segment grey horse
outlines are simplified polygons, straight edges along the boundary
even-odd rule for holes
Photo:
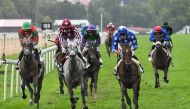
[[[19,68],[20,68],[19,72],[22,80],[21,88],[23,93],[22,98],[24,99],[28,98],[27,97],[25,93],[25,86],[27,86],[29,90],[30,94],[30,104],[37,103],[37,108],[39,108],[40,93],[41,87],[42,89],[42,84],[43,80],[45,67],[44,68],[44,63],[41,63],[41,69],[39,69],[38,64],[38,62],[36,58],[33,54],[32,52],[33,50],[33,44],[28,41],[26,41],[23,46],[23,54],[24,54],[19,64]],[[33,88],[31,87],[30,83],[33,83]]]
[[[81,92],[83,107],[83,109],[88,109],[85,98],[84,83],[84,75],[83,77],[84,71],[84,64],[83,66],[82,62],[79,57],[76,56],[78,55],[76,55],[78,51],[77,43],[73,42],[69,42],[68,45],[68,51],[69,53],[68,58],[64,64],[63,66],[64,78],[66,85],[67,86],[70,97],[71,107],[73,109],[75,109],[75,103],[77,103],[78,97],[74,97],[73,87],[74,88],[75,88],[80,85],[81,85]]]

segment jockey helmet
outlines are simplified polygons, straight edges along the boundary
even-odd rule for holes
[[[115,28],[115,27],[111,21],[107,26],[108,29],[110,29],[114,30]]]
[[[31,28],[31,23],[27,22],[24,22],[22,26],[22,29],[25,30],[30,30]]]
[[[126,34],[128,31],[126,27],[124,26],[119,26],[118,31],[119,34]]]
[[[66,28],[72,28],[71,21],[68,19],[64,19],[62,23],[62,27],[63,29]]]
[[[164,22],[163,25],[164,26],[169,26],[168,22]]]
[[[91,24],[91,25],[88,26],[87,30],[90,31],[95,31],[96,30],[96,26]]]
[[[161,26],[155,26],[154,31],[154,32],[159,33],[160,33],[162,29],[161,30]]]

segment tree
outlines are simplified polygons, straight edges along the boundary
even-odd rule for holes
[[[0,7],[1,7],[1,10],[2,18],[18,18],[19,16],[19,14],[16,9],[15,6],[11,0],[3,0]]]

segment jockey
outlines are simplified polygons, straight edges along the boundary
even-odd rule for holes
[[[163,37],[162,42],[161,42],[163,46],[166,46],[167,45],[169,40],[170,40],[170,38],[166,30],[161,28],[161,26],[155,26],[153,31],[151,32],[149,40],[155,43],[155,36],[158,35],[162,35]],[[149,57],[149,61],[152,61],[151,53],[152,52],[150,52],[148,56]],[[151,51],[152,51],[155,47],[154,43],[151,49]]]
[[[109,35],[113,35],[115,31],[115,25],[114,27],[113,23],[109,22],[111,23],[108,23],[105,30],[108,34]]]
[[[171,48],[172,46],[172,41],[171,36],[173,32],[173,30],[171,26],[169,26],[168,22],[164,22],[162,26],[163,29],[165,29],[170,37],[169,41],[171,42],[169,46],[167,47]]]
[[[21,46],[23,47],[23,40],[24,42],[25,38],[29,38],[30,36],[30,40],[33,45],[34,49],[34,51],[36,58],[38,62],[39,68],[41,68],[40,59],[40,57],[38,51],[38,46],[39,36],[37,31],[35,27],[31,25],[32,24],[28,22],[24,22],[18,33]],[[19,69],[18,64],[21,60],[23,55],[23,51],[22,49],[19,55],[19,58],[16,69],[18,70]]]
[[[80,30],[82,36],[84,36],[86,33],[88,27],[89,26],[86,25],[82,26],[81,32]]]
[[[122,55],[120,51],[121,51],[121,48],[118,48],[118,44],[122,44],[124,45],[131,46],[131,50],[133,51],[132,62],[133,60],[136,65],[137,65],[140,72],[141,73],[145,72],[144,71],[140,64],[139,63],[138,58],[134,55],[134,51],[138,48],[136,36],[131,32],[127,30],[128,29],[124,26],[119,26],[118,31],[114,36],[112,40],[112,52],[119,54],[121,55],[119,56],[122,57]],[[118,61],[117,65],[114,68],[115,71],[114,74],[115,75],[117,76],[117,66],[119,66],[122,60],[121,59],[121,58]]]
[[[82,60],[85,70],[87,67],[87,62],[83,56],[82,57],[80,46],[81,36],[78,31],[76,27],[71,24],[70,20],[66,19],[64,19],[62,23],[62,25],[59,29],[59,35],[57,39],[56,40],[56,44],[60,50],[61,49],[62,49],[62,53],[67,54],[68,54],[68,40],[71,41],[76,41],[76,42],[78,45],[78,51],[77,56]]]
[[[82,46],[84,47],[83,52],[83,56],[86,57],[88,49],[89,46],[91,42],[94,42],[97,49],[97,55],[99,59],[100,65],[104,64],[103,63],[101,59],[101,57],[100,53],[98,49],[99,44],[100,46],[101,41],[99,33],[97,31],[95,26],[93,25],[89,25],[86,32],[83,37],[82,40]]]
[[[173,30],[171,26],[169,26],[168,22],[164,22],[162,26],[162,28],[166,30],[169,36],[171,36],[173,34]]]

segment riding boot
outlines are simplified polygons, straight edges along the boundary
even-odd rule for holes
[[[136,59],[136,61],[132,59],[135,64],[138,65],[138,68],[140,72],[140,74],[144,73],[144,69],[140,63],[139,60],[135,55],[132,56],[132,58]],[[138,61],[136,62],[136,61]]]
[[[150,52],[149,52],[148,56],[148,60],[151,61],[152,61],[151,53],[152,51],[155,47],[155,45],[153,45]]]
[[[101,52],[97,51],[97,56],[99,59],[99,64],[102,65],[103,65],[103,64],[100,53]]]
[[[144,74],[144,69],[141,65],[141,63],[138,67],[140,74],[140,76],[143,72]]]
[[[59,48],[56,50],[56,52],[54,56],[55,61],[59,60],[58,59],[58,55],[61,49],[61,47],[60,46],[56,46]]]
[[[36,58],[38,62],[38,67],[41,68],[41,66],[40,57],[37,49],[34,49]]]
[[[18,59],[19,59],[16,65],[17,65],[15,69],[18,70],[19,70],[19,65],[18,67],[20,60],[21,62],[22,56],[23,58],[24,51],[22,50],[19,55]]]
[[[85,57],[83,57],[81,53],[78,52],[77,54],[79,58],[83,61],[84,67],[86,70],[89,66],[90,68],[90,65]]]

